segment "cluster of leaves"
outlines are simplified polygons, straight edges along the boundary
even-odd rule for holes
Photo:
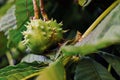
[[[0,67],[6,66],[9,61],[10,65],[17,64],[13,66],[8,66],[4,68],[0,69],[0,80],[25,80],[29,79],[36,80],[112,80],[119,79],[120,73],[120,53],[120,49],[119,45],[120,41],[120,25],[119,20],[120,22],[120,16],[119,12],[120,7],[119,0],[114,2],[113,4],[115,8],[111,9],[110,13],[99,23],[93,31],[86,36],[81,41],[71,45],[66,45],[67,42],[63,43],[63,46],[60,47],[58,51],[48,52],[50,54],[46,54],[46,56],[40,55],[31,54],[21,42],[23,38],[23,36],[21,32],[25,30],[26,29],[24,25],[25,25],[31,16],[33,16],[33,9],[32,0],[18,0],[14,3],[12,2],[11,8],[7,11],[6,15],[3,16],[0,21],[0,54]],[[98,15],[96,11],[94,14],[89,12],[89,9],[83,10],[82,9],[79,5],[84,6],[80,4],[82,2],[76,3],[72,0],[57,0],[59,1],[49,0],[50,1],[45,0],[45,8],[47,12],[49,17],[57,19],[58,22],[63,21],[63,28],[66,29],[70,29],[70,31],[65,34],[66,40],[69,39],[73,38],[76,32],[76,30],[78,30],[82,29],[81,33],[82,32],[94,21],[95,17],[98,17],[99,13]],[[104,48],[109,46],[113,44],[113,46],[111,51],[110,48]],[[97,10],[100,9],[104,11],[105,10],[98,6]],[[85,12],[86,12],[86,16],[82,17]],[[94,0],[90,4],[95,4]],[[74,28],[70,27],[72,26],[76,26]],[[86,27],[83,29],[82,25]],[[88,19],[88,23],[86,25],[86,23]],[[63,3],[68,3],[67,5]],[[11,20],[6,20],[9,18]],[[80,28],[77,27],[78,24]],[[83,21],[81,20],[85,18]],[[8,12],[13,11],[10,13]],[[1,9],[4,10],[4,8]],[[85,1],[87,0],[82,0]],[[52,5],[55,4],[54,6]],[[107,4],[102,4],[105,5]]]

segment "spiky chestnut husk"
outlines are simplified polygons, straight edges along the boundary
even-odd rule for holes
[[[41,53],[45,51],[45,50],[49,48],[53,45],[60,41],[63,37],[63,31],[61,27],[62,25],[60,22],[59,24],[55,21],[57,20],[54,20],[44,21],[40,19],[35,19],[37,20],[31,20],[31,22],[26,25],[27,30],[23,32],[24,38],[23,43],[33,51],[35,52],[39,52]]]

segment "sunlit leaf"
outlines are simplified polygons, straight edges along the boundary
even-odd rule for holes
[[[49,67],[45,68],[41,73],[39,77],[38,76],[37,80],[66,80],[65,77],[65,72],[64,67],[62,63],[58,61],[59,62],[55,62],[49,65]]]

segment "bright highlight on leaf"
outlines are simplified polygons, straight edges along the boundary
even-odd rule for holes
[[[78,4],[83,7],[85,7],[89,5],[92,0],[78,0]]]
[[[84,6],[84,4],[85,4],[87,0],[78,0],[78,2],[80,6]]]

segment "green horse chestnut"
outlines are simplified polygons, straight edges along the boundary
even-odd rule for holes
[[[23,32],[24,38],[23,43],[29,48],[33,51],[35,52],[39,52],[41,53],[48,49],[49,48],[53,45],[54,45],[60,41],[63,37],[63,31],[61,27],[62,25],[61,23],[57,23],[56,20],[42,21],[44,20],[38,19],[34,19],[36,20],[32,20],[27,24],[29,25],[26,25],[27,30]]]

